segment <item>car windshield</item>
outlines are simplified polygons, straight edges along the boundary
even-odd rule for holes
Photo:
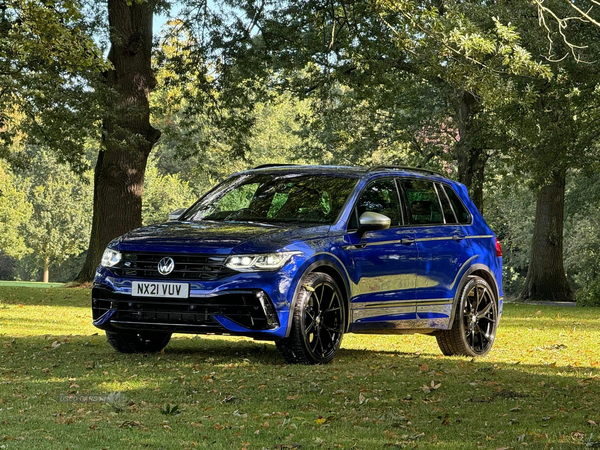
[[[337,217],[347,198],[358,181],[354,178],[323,175],[288,174],[283,175],[271,174],[248,174],[234,177],[204,197],[182,216],[180,220],[198,221],[203,220],[219,221],[283,223],[309,223],[332,224]]]

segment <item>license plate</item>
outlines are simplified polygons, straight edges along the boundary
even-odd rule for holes
[[[155,282],[142,282],[132,281],[132,295],[142,297],[153,297],[176,298],[189,298],[189,284],[185,283]]]

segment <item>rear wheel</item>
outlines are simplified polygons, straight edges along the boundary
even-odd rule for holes
[[[108,343],[117,351],[121,353],[152,353],[159,352],[165,348],[171,339],[171,333],[151,332],[139,332],[117,331],[106,331]]]
[[[297,364],[325,364],[332,360],[340,347],[343,335],[345,322],[345,309],[341,292],[332,277],[323,273],[311,273],[302,281],[302,285],[298,290],[294,310],[289,312],[293,315],[291,329],[289,337],[277,341],[276,345],[281,355],[288,363]]]
[[[489,353],[494,343],[498,319],[498,308],[496,299],[492,289],[484,279],[476,276],[471,276],[463,289],[451,329],[440,333],[437,337],[438,344],[443,354],[447,356],[457,355],[474,357],[483,356]]]

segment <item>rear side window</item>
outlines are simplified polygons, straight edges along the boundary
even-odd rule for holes
[[[443,186],[439,183],[436,183],[437,192],[441,203],[446,225],[447,224],[457,224],[458,222],[456,218],[452,207],[446,194],[445,194]]]
[[[444,188],[452,205],[453,209],[460,224],[469,224],[471,220],[470,214],[462,202],[452,188],[448,186],[444,185]]]
[[[400,205],[397,190],[394,181],[389,179],[375,181],[370,183],[361,194],[356,204],[355,211],[350,221],[349,228],[354,229],[358,228],[358,220],[364,212],[375,212],[385,215],[391,219],[391,225],[396,226],[401,224],[401,220]]]
[[[405,179],[401,181],[407,198],[411,221],[414,224],[444,224],[444,217],[436,191],[433,182],[422,180],[417,180]]]

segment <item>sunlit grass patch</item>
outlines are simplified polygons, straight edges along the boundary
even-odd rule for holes
[[[507,304],[494,349],[489,357],[479,360],[442,357],[432,336],[401,336],[347,335],[335,362],[326,366],[286,366],[279,357],[273,344],[242,338],[176,335],[163,354],[125,355],[115,353],[106,342],[104,335],[91,325],[88,289],[0,287],[0,444],[8,448],[112,448],[310,449],[463,448],[594,448],[600,429],[600,367],[600,310]],[[117,403],[64,403],[59,396],[99,394],[122,391],[125,400]]]
[[[0,280],[0,287],[32,287],[45,289],[59,287],[63,287],[65,283],[48,283],[25,281],[8,281]]]

